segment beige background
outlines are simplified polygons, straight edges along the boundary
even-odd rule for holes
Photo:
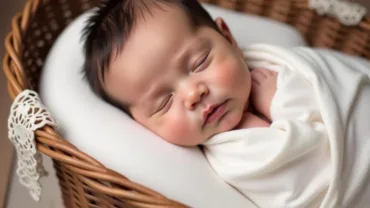
[[[10,100],[6,90],[6,84],[4,75],[1,70],[0,77],[0,206],[3,207],[4,205],[6,194],[6,186],[8,183],[8,175],[10,172],[10,168],[12,152],[12,148],[11,144],[7,140],[7,116],[10,103]],[[3,41],[5,37],[5,33],[9,30],[10,24],[10,20],[12,15],[19,11],[20,6],[25,1],[21,0],[0,0],[0,35],[1,45],[0,49],[1,65],[2,67],[2,63],[4,51]]]
[[[17,177],[13,177],[11,169],[13,163],[12,156],[14,151],[11,144],[7,138],[7,121],[10,105],[10,99],[7,93],[6,86],[5,76],[3,72],[2,63],[4,55],[4,39],[7,33],[10,31],[11,19],[17,12],[22,11],[25,0],[0,0],[0,38],[1,42],[0,47],[1,73],[0,71],[0,207],[17,208],[21,208],[25,207],[30,208],[61,208],[62,206],[61,196],[55,175],[52,166],[51,160],[47,158],[45,160],[45,166],[51,176],[42,180],[43,192],[41,201],[37,203],[33,201],[27,191],[18,181]]]
[[[7,119],[10,106],[10,100],[6,90],[6,84],[3,72],[1,72],[0,75],[0,207],[17,208],[24,207],[33,208],[55,208],[62,207],[59,188],[53,171],[50,159],[46,158],[45,163],[46,169],[50,172],[50,176],[42,181],[44,188],[41,202],[37,203],[32,201],[26,190],[19,184],[16,177],[8,177],[15,175],[11,173],[13,149],[10,143],[7,139]],[[1,43],[0,50],[1,63],[4,55],[4,50],[3,41],[7,32],[9,31],[10,27],[11,19],[14,14],[22,9],[25,0],[0,0],[0,37]],[[370,11],[370,0],[355,0],[366,5]]]

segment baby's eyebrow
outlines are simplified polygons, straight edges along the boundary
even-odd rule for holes
[[[209,40],[204,37],[200,37],[196,42],[197,44],[197,48],[195,49],[202,49],[209,46],[210,45]]]
[[[205,37],[196,37],[186,48],[180,52],[176,58],[175,56],[175,60],[177,67],[181,67],[185,64],[188,64],[190,58],[192,54],[191,53],[197,50],[203,49],[207,45],[208,41]]]

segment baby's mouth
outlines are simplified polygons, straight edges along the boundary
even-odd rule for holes
[[[227,100],[219,104],[210,106],[210,107],[205,110],[203,114],[204,121],[203,126],[209,124],[213,123],[219,120],[224,114],[226,110],[226,105]]]

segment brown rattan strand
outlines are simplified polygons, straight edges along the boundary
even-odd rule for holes
[[[77,173],[81,175],[100,180],[108,181],[113,184],[118,184],[121,186],[132,189],[135,189],[136,192],[145,194],[149,196],[154,196],[158,198],[162,197],[156,193],[136,184],[133,184],[127,181],[122,181],[121,178],[122,176],[117,173],[110,170],[94,170],[94,168],[86,167],[80,163],[75,163],[72,159],[68,159],[68,160],[64,158],[60,159],[63,155],[59,153],[54,155],[55,158],[62,162],[72,170]],[[43,153],[49,156],[54,152],[50,150],[50,149],[43,146],[38,146],[39,150]],[[39,141],[45,141],[44,137]],[[100,171],[105,171],[103,172]],[[131,194],[130,192],[129,195]]]
[[[52,158],[64,201],[65,206],[69,208],[86,207],[106,208],[128,207],[144,207],[149,208],[169,207],[174,208],[186,206],[134,182],[116,172],[109,169],[71,144],[50,126],[46,126],[36,132],[37,148],[44,154]],[[11,31],[5,39],[6,52],[3,62],[4,72],[7,78],[9,95],[12,100],[25,89],[38,90],[38,84],[46,56],[54,42],[63,29],[76,17],[97,4],[99,0],[28,0],[25,4],[23,11],[15,15],[12,21]],[[307,0],[203,0],[203,1],[238,11],[262,16],[289,24],[298,29],[305,38],[310,46],[331,48],[370,59],[370,21],[368,17],[364,18],[358,26],[344,26],[332,17],[320,16],[307,7]]]
[[[93,171],[94,167],[98,166],[102,166],[101,164],[82,152],[81,152],[74,148],[74,146],[67,142],[59,139],[58,136],[54,135],[46,134],[47,133],[41,131],[37,131],[36,134],[43,145],[46,145],[55,149],[61,150],[70,155],[72,155],[77,158],[84,162],[89,163],[93,165],[91,168]],[[96,170],[100,170],[102,169],[98,169]]]

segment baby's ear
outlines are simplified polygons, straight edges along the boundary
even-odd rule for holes
[[[217,17],[215,21],[217,26],[222,34],[232,45],[237,46],[237,44],[228,26],[224,20],[220,17]]]

